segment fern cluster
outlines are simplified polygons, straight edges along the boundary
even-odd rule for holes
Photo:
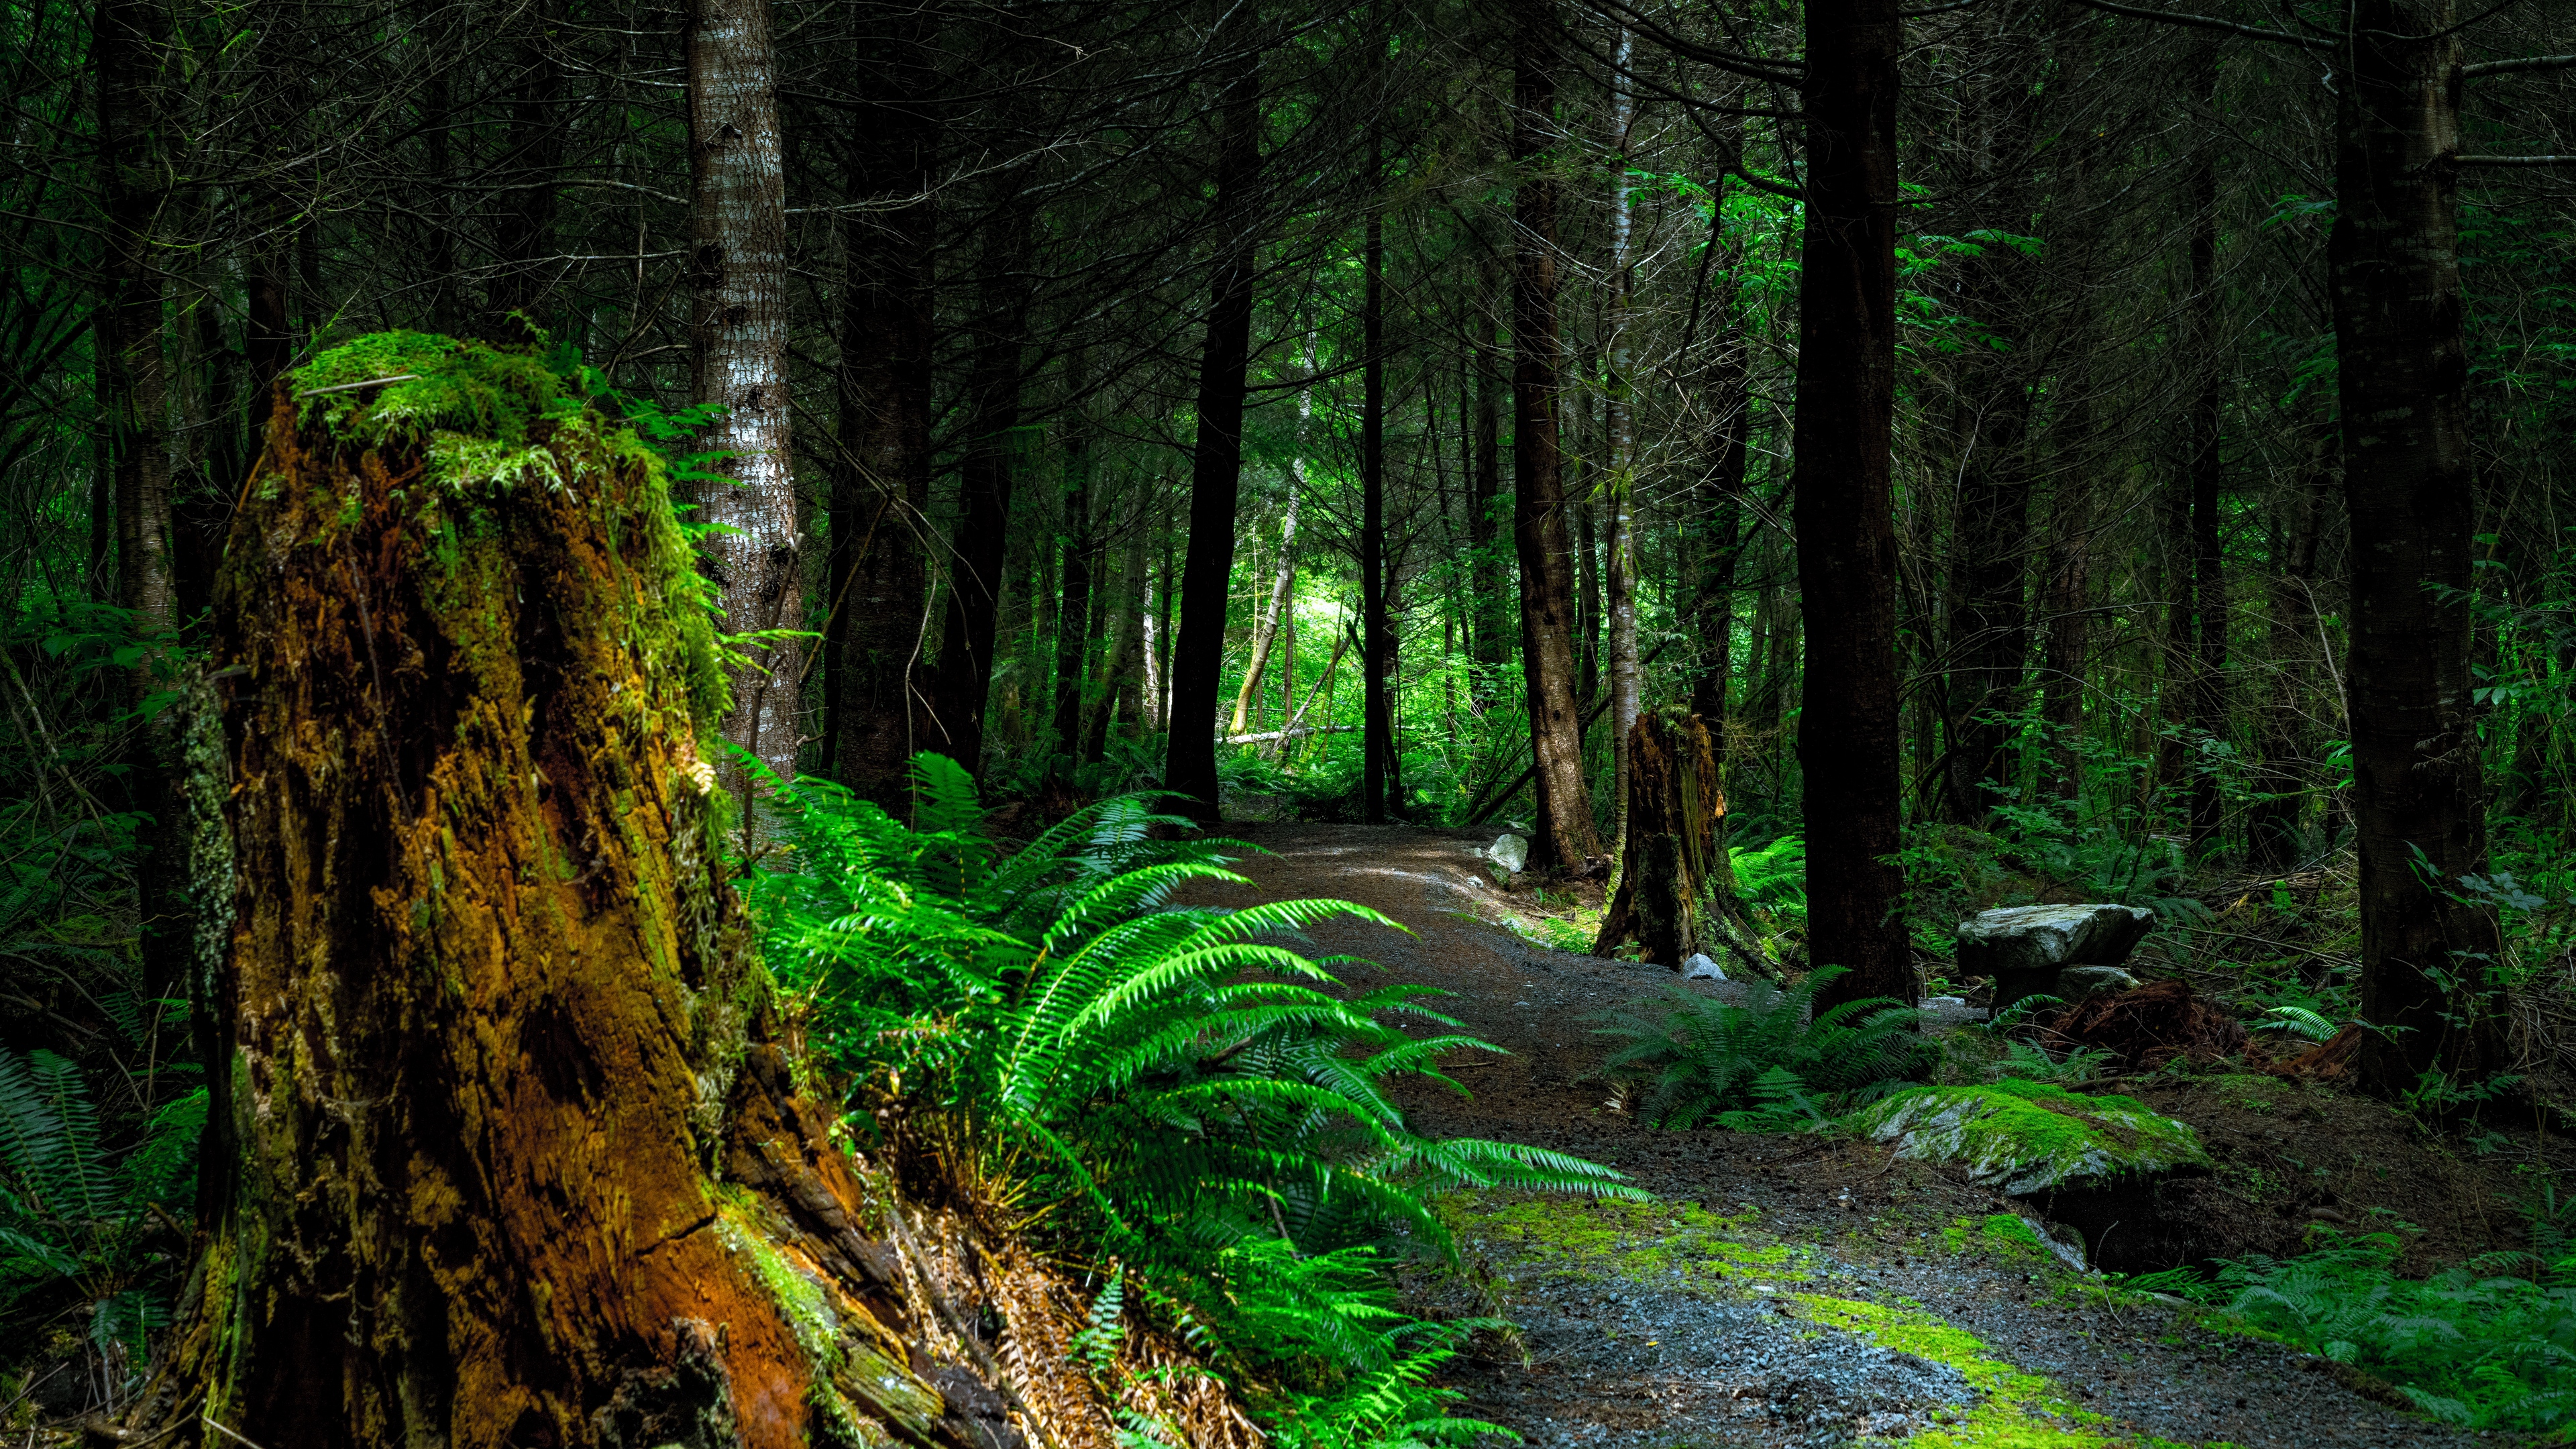
[[[1428,988],[1398,986],[1342,1000],[1329,993],[1335,959],[1312,960],[1298,949],[1305,928],[1338,916],[1400,926],[1356,904],[1308,899],[1227,910],[1173,904],[1183,884],[1244,881],[1224,863],[1247,845],[1178,838],[1187,822],[1155,813],[1150,797],[1115,798],[1081,811],[1011,854],[981,832],[973,782],[949,760],[928,754],[915,761],[915,820],[910,827],[829,784],[803,780],[777,790],[794,832],[793,867],[755,882],[770,969],[811,999],[819,1044],[860,1089],[962,1122],[1019,1154],[1059,1229],[1144,1274],[1144,1286],[1213,1328],[1236,1358],[1282,1387],[1278,1413],[1311,1443],[1394,1444],[1442,1436],[1441,1396],[1422,1381],[1466,1327],[1416,1324],[1381,1295],[1386,1260],[1450,1249],[1428,1196],[1457,1185],[1630,1193],[1608,1169],[1538,1148],[1413,1134],[1386,1088],[1408,1072],[1445,1083],[1436,1058],[1476,1043],[1424,1002]]]
[[[2164,1289],[2223,1305],[2262,1329],[2392,1384],[2424,1413],[2454,1425],[2528,1432],[2563,1430],[2576,1423],[2576,1257],[2560,1257],[2534,1275],[2534,1258],[2518,1254],[2489,1255],[2422,1280],[2401,1279],[2395,1271],[2404,1223],[2393,1229],[2354,1234],[2315,1229],[2318,1250],[2287,1259],[2256,1257],[2223,1265],[2214,1283],[2191,1281],[2187,1271],[2132,1281],[2131,1286]]]
[[[148,1240],[187,1211],[194,1192],[195,1151],[208,1106],[202,1088],[169,1103],[153,1115],[141,1140],[128,1151],[112,1152],[103,1140],[96,1106],[75,1062],[40,1048],[24,1057],[0,1049],[0,1319],[34,1321],[67,1311],[87,1318],[92,1349],[109,1369],[110,1398],[129,1386],[148,1358],[147,1334],[166,1323],[172,1261]]]
[[[1820,1102],[1839,1110],[1867,1101],[1922,1067],[1931,1051],[1919,1034],[1917,1013],[1890,998],[1863,999],[1814,1012],[1814,995],[1845,968],[1827,966],[1784,990],[1758,980],[1745,982],[1746,1000],[1741,1006],[1674,985],[1662,995],[1597,1014],[1595,1033],[1613,1039],[1614,1046],[1595,1074],[1639,1095],[1635,1111],[1647,1124],[1681,1128],[1712,1124],[1744,1130],[1777,1130],[1823,1120],[1831,1114]]]

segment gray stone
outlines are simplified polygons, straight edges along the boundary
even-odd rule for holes
[[[1519,874],[1526,868],[1530,842],[1520,836],[1506,831],[1484,853],[1508,874]]]
[[[2114,966],[2084,965],[2063,968],[2057,973],[2055,994],[2069,1003],[2080,1002],[2094,996],[2132,990],[2140,985],[2136,977],[2124,969]]]
[[[1728,979],[1717,963],[1704,953],[1695,953],[1684,963],[1683,978],[1687,980],[1710,979],[1723,982]]]
[[[2151,911],[2112,903],[2032,906],[1987,911],[1959,924],[1957,975],[1985,975],[1995,983],[1992,1005],[1997,1011],[2026,996],[2039,993],[2058,994],[2058,974],[2069,966],[2116,966],[2125,960],[2155,919]]]

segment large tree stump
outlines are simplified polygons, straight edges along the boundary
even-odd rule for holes
[[[212,1112],[204,1241],[167,1370],[144,1414],[188,1445],[285,1449],[337,1446],[981,1446],[1114,1444],[1107,1408],[1062,1350],[1083,1305],[1024,1248],[953,1212],[925,1212],[828,1139],[834,1117],[798,1090],[800,1047],[776,1006],[718,854],[726,800],[700,744],[726,704],[707,608],[656,460],[625,428],[572,401],[534,357],[414,334],[385,334],[326,355],[279,391],[263,458],[243,494],[217,590],[211,671],[221,728],[197,727],[200,874],[232,916],[204,933]],[[1252,1442],[1234,1407],[1211,1394],[1185,1417],[1214,1440]]]
[[[1678,966],[1702,948],[1710,896],[1731,897],[1732,871],[1717,833],[1725,808],[1711,735],[1699,715],[1668,722],[1653,712],[1641,713],[1630,732],[1626,839],[1619,880],[1593,951],[1603,957],[1631,939],[1640,944],[1645,961]]]

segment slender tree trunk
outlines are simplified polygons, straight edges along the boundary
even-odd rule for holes
[[[1606,468],[1603,496],[1607,517],[1604,577],[1615,815],[1612,846],[1614,864],[1623,860],[1629,822],[1630,739],[1641,708],[1641,673],[1638,654],[1635,590],[1634,447],[1629,321],[1634,283],[1632,244],[1633,208],[1628,177],[1629,133],[1634,120],[1635,100],[1620,80],[1612,80],[1611,128],[1616,158],[1611,201],[1611,288],[1604,428]],[[1633,55],[1633,38],[1623,26],[1616,43],[1620,71],[1627,70]]]
[[[832,557],[826,691],[832,778],[901,819],[909,818],[908,762],[924,741],[921,714],[930,614],[930,488],[932,476],[935,216],[929,199],[938,133],[923,100],[928,68],[918,35],[904,33],[874,40],[874,54],[887,88],[871,97],[845,140],[847,192],[885,208],[846,213],[841,222],[848,273],[843,290],[837,393],[839,437],[830,472]]]
[[[1292,609],[1301,468],[1292,461],[1282,525],[1278,560],[1267,604],[1258,614],[1245,676],[1235,704],[1229,732],[1239,734],[1247,730],[1248,713]]]
[[[1694,594],[1687,609],[1697,634],[1696,666],[1691,679],[1691,708],[1712,732],[1722,765],[1731,747],[1729,696],[1737,576],[1746,540],[1743,523],[1753,421],[1749,341],[1736,317],[1739,259],[1729,247],[1727,256],[1709,258],[1710,265],[1723,265],[1705,335],[1710,352],[1707,396],[1715,416],[1707,470],[1697,482],[1689,530],[1696,543]],[[1719,248],[1723,239],[1714,218],[1708,245]],[[1712,207],[1723,209],[1722,181],[1713,190]]]
[[[1362,780],[1362,821],[1382,823],[1388,810],[1388,777],[1394,765],[1388,673],[1392,666],[1392,640],[1387,625],[1384,494],[1383,234],[1381,217],[1373,203],[1364,227],[1363,370],[1360,463],[1363,514],[1359,546],[1362,599],[1363,757]]]
[[[2486,964],[2500,947],[2493,911],[2461,900],[2457,878],[2485,869],[2483,786],[2469,678],[2471,565],[2476,509],[2465,393],[2467,379],[2455,205],[2461,59],[2451,0],[2357,0],[2344,21],[2353,40],[2339,80],[2338,210],[2329,245],[2353,578],[2349,688],[2361,924],[2361,1017],[2382,1030],[2364,1036],[2366,1077],[2385,1092],[2413,1088],[2424,1071],[2469,1072],[2486,1067],[2493,1047]]]
[[[1242,458],[1242,425],[1255,285],[1256,242],[1251,194],[1262,163],[1257,65],[1248,60],[1228,81],[1220,101],[1220,132],[1214,203],[1220,237],[1199,379],[1191,484],[1190,531],[1181,590],[1181,618],[1173,657],[1172,714],[1165,773],[1165,786],[1186,798],[1180,808],[1205,825],[1221,821],[1215,750]],[[1253,21],[1247,6],[1234,23],[1248,28]]]
[[[1111,611],[1109,656],[1104,686],[1095,693],[1092,718],[1085,731],[1083,760],[1096,763],[1105,757],[1112,715],[1116,714],[1122,738],[1140,739],[1145,729],[1146,670],[1147,568],[1145,513],[1149,510],[1140,506],[1125,539]]]
[[[1472,313],[1476,333],[1470,359],[1474,377],[1474,405],[1470,464],[1468,536],[1472,552],[1469,569],[1473,590],[1470,635],[1471,656],[1476,667],[1473,697],[1477,713],[1482,714],[1498,699],[1509,651],[1507,614],[1509,590],[1499,538],[1501,521],[1500,403],[1504,388],[1495,363],[1501,354],[1493,305],[1481,300]],[[1482,276],[1484,294],[1490,298],[1504,291],[1500,272],[1489,263]]]
[[[692,398],[727,409],[703,441],[729,455],[715,466],[738,486],[705,488],[696,500],[698,521],[730,527],[705,545],[725,633],[803,628],[805,621],[800,555],[804,528],[792,474],[783,139],[778,120],[767,0],[690,0],[686,22],[688,138],[691,163],[690,246]],[[801,730],[802,647],[782,639],[732,674],[734,701],[721,726],[724,737],[785,779],[794,775]],[[729,758],[719,763],[728,790],[750,806],[751,781]]]
[[[2207,745],[2226,738],[2227,605],[2220,534],[2222,388],[2226,377],[2220,354],[2217,248],[2219,230],[2216,144],[2205,138],[2191,179],[2192,231],[2188,253],[2194,293],[2191,324],[2201,375],[2192,403],[2189,427],[2190,538],[2192,623],[2189,712],[2193,754],[2189,838],[2197,851],[2218,835],[2221,807],[2218,776]],[[2203,45],[2201,88],[2204,104],[2216,113],[2218,78],[2216,45]]]
[[[1019,464],[1016,433],[1022,414],[1029,280],[1024,271],[1031,226],[1026,209],[1005,200],[991,221],[982,264],[985,275],[975,351],[967,387],[968,418],[959,469],[960,511],[946,555],[950,571],[933,717],[926,732],[927,744],[980,776],[986,751],[988,707],[996,661],[999,613],[1012,558],[1012,500]],[[1032,599],[1051,600],[1052,590],[1039,589]],[[1005,708],[1006,727],[1016,712]]]
[[[1900,909],[1904,880],[1892,858],[1901,847],[1894,583],[1897,573],[1890,471],[1894,386],[1894,245],[1897,162],[1895,124],[1902,25],[1895,0],[1808,0],[1804,101],[1809,133],[1794,439],[1798,573],[1807,645],[1798,749],[1803,766],[1811,961],[1849,968],[1818,1000],[1821,1006],[1866,996],[1917,997]]]
[[[1547,140],[1556,100],[1556,18],[1553,0],[1516,0],[1512,153],[1520,174],[1515,202],[1514,351],[1514,535],[1521,576],[1522,657],[1532,739],[1536,817],[1531,863],[1541,868],[1584,869],[1601,853],[1583,776],[1581,712],[1575,692],[1577,663],[1573,634],[1574,583],[1559,439],[1559,347],[1557,317],[1557,181],[1549,173]]]
[[[1094,564],[1096,549],[1092,516],[1096,506],[1092,489],[1093,438],[1077,401],[1065,429],[1063,446],[1063,603],[1056,635],[1053,713],[1054,750],[1079,757],[1082,749],[1082,724],[1086,666],[1094,636],[1089,627],[1095,592]],[[1079,351],[1069,359],[1070,375],[1079,378]]]

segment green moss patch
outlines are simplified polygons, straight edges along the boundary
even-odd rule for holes
[[[1809,1294],[1789,1295],[1801,1316],[1816,1324],[1867,1337],[1884,1347],[1957,1369],[1981,1398],[1962,1422],[1920,1429],[1904,1442],[1929,1449],[2103,1449],[2140,1444],[2136,1435],[2115,1433],[2112,1421],[2074,1405],[2053,1381],[1996,1358],[1976,1336],[1922,1310]]]
[[[2155,1114],[2133,1098],[2112,1095],[2082,1096],[2055,1084],[2008,1079],[1986,1086],[1914,1088],[1875,1104],[1846,1119],[1851,1128],[1877,1140],[1895,1143],[1898,1157],[1963,1164],[1972,1182],[2013,1194],[2184,1171],[2208,1171],[2213,1166],[2196,1133],[2187,1124]]]
[[[1443,1201],[1443,1218],[1463,1238],[1537,1266],[1580,1276],[1615,1277],[1712,1289],[1722,1284],[1802,1282],[1809,1277],[1814,1255],[1810,1249],[1778,1242],[1759,1228],[1759,1213],[1749,1208],[1733,1216],[1713,1213],[1696,1204],[1606,1199],[1476,1197],[1462,1194]]]

